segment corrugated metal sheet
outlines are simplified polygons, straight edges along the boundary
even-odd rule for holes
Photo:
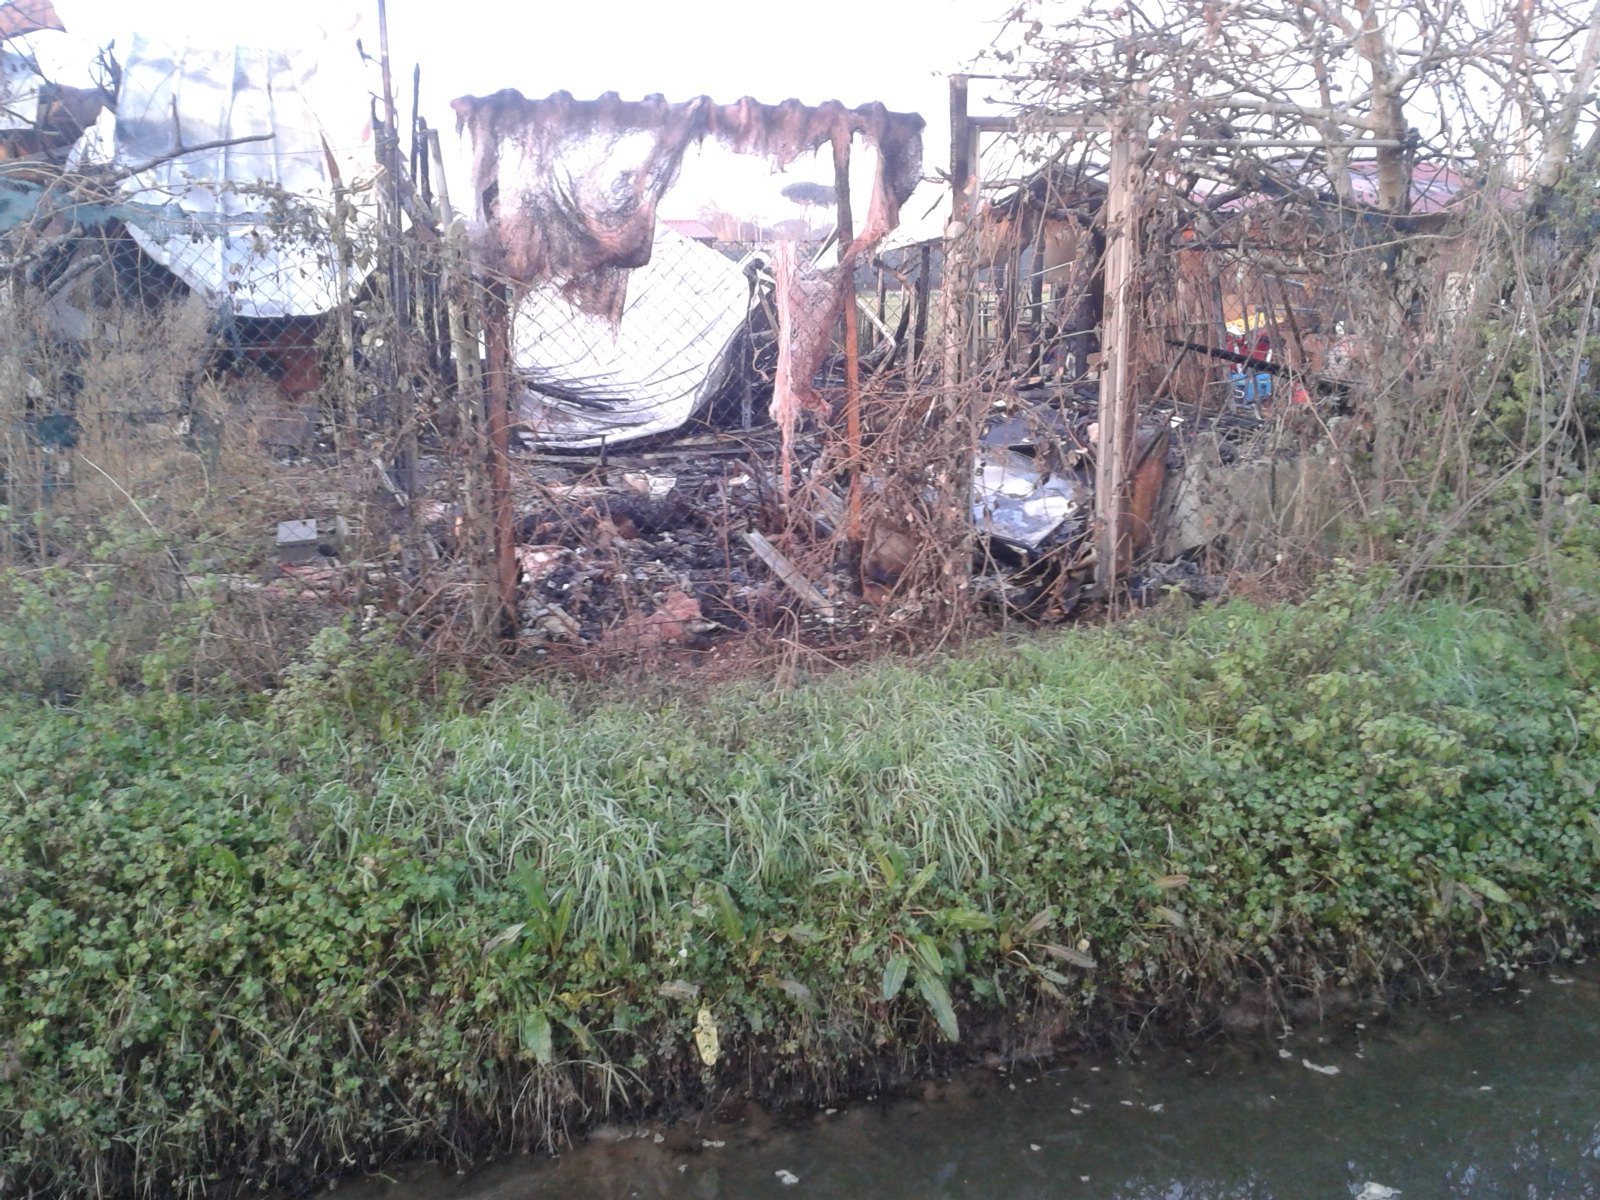
[[[319,314],[338,303],[337,276],[325,244],[318,244],[316,214],[327,211],[334,185],[324,149],[325,129],[312,100],[315,62],[282,50],[167,45],[135,34],[124,59],[116,112],[111,123],[108,158],[123,167],[152,164],[122,184],[124,197],[162,212],[129,230],[145,250],[198,292],[243,316],[274,317]],[[329,137],[327,142],[338,147],[349,141]]]
[[[716,232],[699,219],[679,219],[667,218],[662,222],[684,237],[698,241],[717,241]]]
[[[0,6],[0,39],[19,37],[34,32],[46,30],[64,31],[64,27],[50,0],[13,0]]]
[[[1431,163],[1418,163],[1413,168],[1410,179],[1409,212],[1417,215],[1441,212],[1451,207],[1477,186],[1475,182],[1447,165]],[[1349,177],[1352,194],[1358,202],[1375,206],[1379,200],[1378,168],[1375,162],[1358,162],[1350,164]]]
[[[0,130],[34,129],[38,119],[40,89],[45,81],[34,71],[30,60],[21,55],[8,51],[0,51]]]

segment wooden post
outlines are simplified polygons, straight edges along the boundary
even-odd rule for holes
[[[915,284],[914,301],[916,306],[912,342],[913,349],[911,357],[915,370],[913,378],[922,376],[926,351],[931,272],[932,246],[924,242],[920,250],[919,273]]]
[[[397,413],[390,407],[398,403],[406,368],[402,349],[409,341],[410,290],[407,286],[403,240],[401,160],[396,107],[390,64],[386,1],[378,0],[378,10],[384,131],[378,147],[385,183],[388,296],[393,324],[392,345],[387,348],[389,378],[384,381],[395,393],[386,398],[385,407],[398,423],[399,443],[393,448],[392,463],[397,482],[406,496],[410,516],[412,546],[416,541],[414,505],[418,490],[415,415],[407,404]]]
[[[517,594],[518,566],[515,551],[509,445],[511,364],[511,312],[506,284],[494,279],[485,284],[484,313],[487,365],[485,394],[488,411],[486,417],[489,446],[491,503],[493,519],[496,574],[500,602],[502,635],[513,639],[517,632]]]
[[[334,244],[334,265],[340,301],[335,312],[340,342],[340,373],[342,378],[337,399],[337,414],[334,433],[335,456],[341,464],[359,448],[359,438],[356,434],[358,406],[354,316],[354,251],[346,219],[350,203],[337,162],[325,140],[324,153],[333,186],[333,203],[330,216],[330,235]]]
[[[1106,217],[1105,299],[1099,396],[1099,442],[1096,459],[1098,467],[1094,499],[1096,523],[1095,595],[1114,601],[1131,535],[1128,507],[1137,414],[1132,356],[1135,339],[1133,283],[1137,264],[1137,208],[1139,136],[1122,121],[1112,125]]]
[[[1028,278],[1028,300],[1031,341],[1027,348],[1027,361],[1030,374],[1042,370],[1044,343],[1044,315],[1043,292],[1047,233],[1049,225],[1044,206],[1040,206],[1030,250],[1031,273]]]
[[[993,284],[996,296],[996,335],[1000,348],[999,360],[1009,375],[1015,361],[1017,348],[1016,343],[1019,325],[1018,302],[1021,256],[1014,235],[1008,235],[993,270]]]
[[[854,257],[849,248],[854,239],[849,179],[850,131],[841,127],[834,133],[833,146],[837,208],[839,257],[844,276],[844,317],[846,396],[846,430],[849,477],[847,536],[853,542],[859,542],[861,535],[860,475],[862,448],[860,415],[859,336]]]
[[[482,519],[492,506],[487,502],[490,489],[486,476],[491,464],[485,427],[488,410],[478,331],[482,327],[479,282],[474,278],[465,228],[451,205],[437,129],[427,130],[428,152],[437,186],[439,221],[443,233],[440,268],[448,338],[447,351],[455,370],[458,453],[462,468],[462,519],[460,543],[465,547],[475,583],[473,613],[474,633],[503,632],[503,596],[499,595],[498,566],[490,570],[490,562],[499,563],[499,551],[492,524],[486,525]]]
[[[951,223],[944,245],[944,259],[941,283],[941,312],[943,328],[943,384],[948,393],[959,385],[962,375],[968,322],[964,319],[970,284],[964,241],[960,238],[971,218],[976,165],[972,151],[972,137],[968,119],[968,78],[964,75],[950,75],[951,173],[952,204]]]
[[[877,270],[876,297],[876,312],[878,320],[878,329],[874,332],[873,339],[874,347],[883,345],[888,335],[883,331],[887,329],[887,270],[880,259]]]

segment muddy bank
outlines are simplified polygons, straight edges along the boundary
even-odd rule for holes
[[[758,1108],[704,1116],[675,1125],[606,1126],[557,1158],[512,1158],[466,1174],[420,1166],[339,1186],[338,1200],[595,1200],[637,1196],[681,1200],[788,1194],[843,1200],[859,1197],[1150,1198],[1293,1200],[1308,1195],[1389,1195],[1592,1200],[1600,1191],[1600,971],[1590,964],[1520,978],[1486,993],[1449,988],[1432,1004],[1323,1023],[1298,1023],[1256,1036],[1214,1039],[1182,1048],[1147,1045],[1128,1053],[1074,1055],[1019,1069],[991,1067],[920,1085],[892,1099],[880,1097],[776,1117]]]
[[[993,1053],[1005,1062],[1098,1038],[1197,1036],[1215,1027],[1268,1030],[1423,979],[1492,976],[1581,947],[1600,921],[1600,837],[1591,799],[1600,789],[1600,696],[1563,674],[1563,660],[1533,620],[1446,603],[1374,609],[1366,582],[1344,579],[1293,611],[1232,604],[1056,638],[1010,641],[916,664],[883,663],[781,691],[746,687],[600,703],[541,687],[510,688],[488,707],[415,698],[402,653],[355,639],[320,646],[317,667],[243,712],[156,693],[51,710],[0,700],[0,773],[17,784],[0,802],[0,1189],[23,1195],[212,1195],[267,1186],[300,1187],[416,1155],[466,1165],[513,1151],[556,1149],[594,1125],[722,1107],[731,1097],[824,1108]]]

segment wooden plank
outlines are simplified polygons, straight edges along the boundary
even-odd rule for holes
[[[746,531],[743,536],[747,543],[780,580],[809,607],[830,620],[835,616],[835,606],[804,575],[761,534],[753,531]]]
[[[517,584],[520,567],[515,552],[515,545],[509,445],[511,362],[511,312],[507,286],[495,280],[485,284],[484,311],[487,377],[485,393],[494,542],[494,552],[503,637],[514,638],[517,632]]]
[[[940,291],[943,347],[943,383],[950,406],[958,403],[954,390],[960,383],[965,358],[963,336],[967,333],[966,304],[970,288],[970,275],[963,235],[971,213],[976,166],[971,153],[974,135],[968,124],[968,81],[966,75],[950,75],[951,177],[952,200],[951,221],[945,242]]]

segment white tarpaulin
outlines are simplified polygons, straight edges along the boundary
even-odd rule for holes
[[[44,81],[34,70],[28,58],[10,51],[0,51],[0,129],[34,129],[38,119],[40,89]]]
[[[677,430],[701,409],[725,377],[727,349],[749,313],[750,287],[741,265],[657,222],[649,263],[629,271],[622,319],[614,326],[606,316],[581,311],[554,282],[535,287],[516,305],[512,356],[523,385],[519,414],[525,430],[540,444],[554,448],[583,449]]]
[[[166,45],[135,34],[122,61],[116,111],[85,136],[82,157],[127,167],[151,164],[121,184],[123,197],[154,210],[152,216],[128,228],[143,249],[207,299],[246,317],[316,316],[339,303],[337,269],[327,247],[325,217],[333,196],[333,180],[323,143],[346,151],[363,141],[362,135],[336,137],[326,131],[317,109],[363,132],[367,121],[358,97],[327,112],[331,97],[315,89],[315,59],[281,50]],[[340,164],[347,185],[360,160]]]

